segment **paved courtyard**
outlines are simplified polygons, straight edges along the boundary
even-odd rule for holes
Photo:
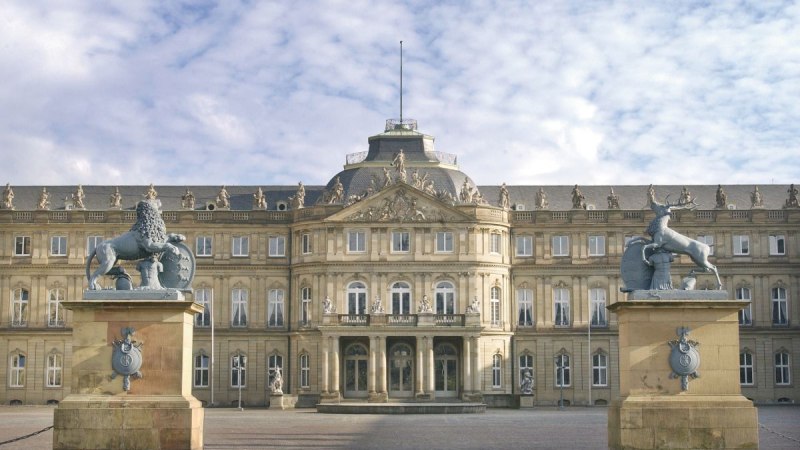
[[[267,448],[290,449],[434,449],[447,448],[470,449],[597,449],[606,448],[606,409],[573,407],[560,411],[554,408],[538,408],[530,410],[508,410],[490,409],[484,414],[452,415],[324,415],[305,409],[278,411],[259,409],[207,409],[205,420],[205,449],[250,449]],[[776,432],[791,436],[794,441],[762,429],[760,433],[760,449],[800,449],[800,406],[770,406],[759,408],[759,419],[762,425]],[[41,406],[19,406],[15,407],[0,407],[0,442],[30,433],[52,425],[53,408]],[[1,446],[2,450],[11,449],[46,449],[52,447],[52,430],[33,437]]]

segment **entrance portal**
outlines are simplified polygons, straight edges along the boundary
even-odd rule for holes
[[[446,343],[440,343],[434,347],[434,369],[435,393],[436,397],[457,397],[458,393],[458,353],[456,349],[452,344]]]
[[[389,353],[389,365],[390,369],[389,378],[389,395],[392,397],[411,397],[413,394],[414,354],[412,348],[407,344],[403,343],[399,343],[392,346]]]
[[[359,343],[349,344],[345,351],[344,366],[344,397],[366,397],[368,392],[367,387],[368,354],[367,348],[362,344]]]

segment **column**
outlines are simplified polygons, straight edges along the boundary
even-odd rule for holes
[[[331,341],[332,345],[331,354],[331,361],[332,385],[329,392],[337,394],[339,393],[340,383],[340,373],[340,363],[339,352],[340,340],[338,336],[334,336]]]
[[[328,393],[329,387],[329,345],[328,340],[330,339],[324,336],[322,342],[321,375],[321,393],[324,394]]]
[[[434,360],[433,337],[431,336],[427,336],[424,338],[426,341],[427,365],[428,371],[427,387],[427,391],[433,396],[435,391],[434,381],[435,372]]]
[[[417,357],[416,364],[416,390],[418,395],[424,394],[424,386],[423,382],[424,374],[424,341],[422,337],[418,336],[416,338],[416,353]]]
[[[463,339],[462,363],[464,370],[464,392],[469,393],[473,391],[472,382],[471,357],[471,345],[469,336],[464,336]]]
[[[478,337],[472,336],[474,337],[470,337],[471,343],[471,358],[472,370],[473,382],[472,380],[473,391],[481,391],[481,377],[479,359],[480,352],[478,346]]]
[[[368,372],[368,392],[373,395],[376,391],[376,354],[378,351],[378,338],[375,336],[370,336]]]
[[[379,371],[378,376],[378,384],[377,388],[379,393],[387,393],[387,369],[386,365],[387,361],[386,354],[387,354],[386,345],[386,338],[383,336],[378,336],[377,338],[379,351],[377,355],[379,359],[378,364]]]

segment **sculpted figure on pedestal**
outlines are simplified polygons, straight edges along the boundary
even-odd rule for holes
[[[572,191],[572,205],[573,209],[586,209],[585,197],[576,183]]]
[[[608,197],[607,196],[608,205],[608,209],[620,209],[619,201],[619,197],[615,193],[612,186],[612,188],[610,188],[610,193]]]
[[[500,189],[498,204],[501,208],[506,209],[510,208],[510,199],[509,192],[507,186],[505,182],[503,182]]]
[[[14,193],[12,188],[8,182],[3,191],[3,208],[6,209],[13,210],[14,208],[13,201],[14,197]]]
[[[256,193],[253,194],[253,210],[266,210],[267,206],[266,198],[261,187],[258,187]]]
[[[751,207],[754,208],[758,208],[763,207],[763,199],[758,187],[759,186],[755,186],[753,192],[751,192]]]
[[[181,197],[182,204],[182,208],[191,210],[195,209],[195,205],[196,201],[195,197],[192,191],[187,188],[185,193]]]
[[[82,185],[78,184],[76,191],[72,195],[72,201],[74,209],[85,209],[84,199],[85,195],[83,190]]]
[[[540,188],[536,195],[536,209],[547,209],[549,205],[549,203],[547,199],[547,196],[543,189],[544,188]]]
[[[228,193],[225,185],[222,185],[218,193],[215,201],[217,208],[224,209],[230,209],[230,202],[229,204],[230,196]]]
[[[719,209],[723,209],[727,207],[727,195],[724,191],[720,184],[718,187],[716,193],[716,208]]]
[[[785,203],[784,208],[796,208],[800,207],[800,203],[798,203],[798,189],[792,183],[787,191],[788,197]]]
[[[49,198],[49,194],[47,191],[46,187],[43,187],[41,192],[37,206],[38,211],[39,210],[49,210],[50,204]]]
[[[114,191],[111,195],[109,201],[109,207],[113,209],[119,209],[121,206],[121,202],[122,198],[118,187],[117,188],[116,186]]]
[[[153,200],[157,199],[158,195],[157,191],[156,191],[153,183],[150,183],[147,190],[144,195],[144,199],[147,200]]]

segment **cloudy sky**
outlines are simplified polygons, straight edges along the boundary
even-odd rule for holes
[[[519,1],[195,1],[191,2],[133,1],[100,2],[4,0],[0,7],[0,181],[16,184],[296,184],[323,184],[344,165],[346,154],[367,150],[367,137],[382,132],[385,119],[399,116],[399,40],[404,40],[404,117],[419,120],[419,130],[436,137],[437,150],[457,154],[461,168],[479,184],[511,184],[782,183],[800,182],[800,6],[792,2],[762,0],[705,2]]]

